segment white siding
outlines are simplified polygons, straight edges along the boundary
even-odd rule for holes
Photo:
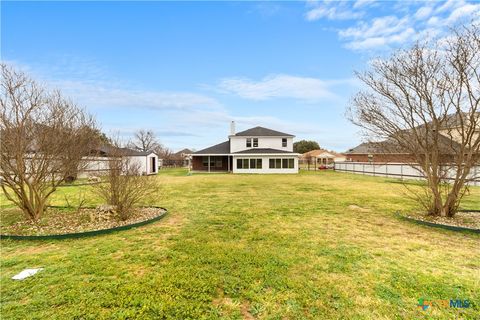
[[[241,151],[246,150],[260,148],[268,148],[293,152],[293,137],[244,137],[230,136],[230,152],[232,153]],[[246,142],[247,138],[252,138],[252,147],[253,145],[253,138],[258,138],[258,147],[254,148],[246,148]],[[282,148],[282,139],[287,138],[287,146]]]
[[[145,174],[147,175],[154,174],[158,173],[158,157],[156,154],[152,153],[146,156],[131,156],[129,157],[131,162],[134,163],[138,164],[140,169],[141,174]],[[155,158],[155,166],[153,169],[151,164],[152,158]]]
[[[91,176],[97,176],[107,174],[109,169],[109,162],[111,158],[107,157],[86,157],[82,159],[87,163],[84,171],[79,173],[78,177],[83,178]],[[146,156],[130,156],[129,158],[132,164],[139,164],[140,173],[144,175],[156,174],[158,171],[159,160],[157,155],[153,153]],[[151,158],[155,158],[155,168],[151,168]]]
[[[298,157],[287,154],[283,156],[277,155],[273,156],[261,155],[237,155],[233,157],[233,173],[240,173],[261,174],[269,174],[269,173],[273,174],[278,173],[278,174],[289,173],[295,174],[298,173]],[[262,159],[262,169],[237,169],[237,159]],[[290,169],[269,169],[269,159],[294,159],[294,168]]]

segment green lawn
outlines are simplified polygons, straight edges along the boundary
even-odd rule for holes
[[[148,226],[103,236],[74,240],[25,242],[1,240],[1,319],[8,319],[266,319],[455,319],[475,319],[480,315],[480,236],[469,233],[460,233],[416,225],[396,218],[393,212],[414,210],[415,204],[404,194],[404,187],[394,180],[322,171],[290,175],[259,175],[201,174],[188,176],[183,170],[168,170],[158,174],[159,197],[150,201],[169,209],[169,215],[163,220]],[[417,305],[419,298],[432,299],[468,299],[474,306],[464,309],[432,307],[423,312]],[[52,204],[65,204],[65,196],[74,199],[79,189],[89,192],[89,186],[61,187]],[[45,267],[44,271],[23,281],[9,280],[13,275],[27,267]],[[462,205],[467,208],[480,208],[480,188],[474,188]],[[10,205],[2,198],[3,211]],[[89,204],[98,203],[92,197]]]

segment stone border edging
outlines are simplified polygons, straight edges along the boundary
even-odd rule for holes
[[[138,227],[152,223],[161,220],[168,212],[168,210],[162,207],[152,207],[165,210],[163,213],[151,219],[131,224],[116,227],[105,229],[88,231],[84,232],[62,234],[50,235],[0,235],[1,240],[5,239],[18,240],[57,240],[75,238],[81,238],[112,233],[113,232],[126,230]]]
[[[433,227],[439,228],[452,231],[469,232],[480,234],[480,229],[469,228],[465,227],[446,225],[442,224],[438,224],[431,222],[419,220],[402,215],[398,212],[395,212],[396,216],[404,220],[418,224]],[[471,211],[473,210],[469,210],[467,211]]]

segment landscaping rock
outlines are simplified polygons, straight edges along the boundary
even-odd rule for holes
[[[96,208],[82,208],[73,215],[70,211],[66,211],[59,209],[49,208],[50,212],[40,223],[36,223],[30,220],[23,219],[11,225],[2,227],[2,234],[11,235],[40,235],[63,234],[91,231],[107,229],[137,223],[152,219],[167,211],[165,209],[156,207],[139,207],[135,208],[130,217],[126,220],[119,220],[117,216],[113,213],[114,206],[103,205]]]
[[[110,205],[100,205],[95,208],[95,210],[91,212],[90,216],[90,220],[93,221],[109,221],[115,219],[115,218],[117,214],[116,206]]]

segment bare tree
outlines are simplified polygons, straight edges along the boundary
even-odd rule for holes
[[[95,141],[89,134],[95,128],[95,123],[92,117],[69,101],[64,98],[58,91],[49,92],[23,73],[16,71],[4,64],[1,64],[0,125],[1,138],[0,143],[0,175],[2,179],[2,189],[7,198],[23,210],[27,217],[37,220],[45,210],[48,198],[67,177],[81,169],[82,163],[81,158],[93,149]]]
[[[151,130],[143,130],[143,129],[136,132],[135,132],[133,140],[129,142],[128,146],[139,151],[144,151],[142,152],[150,151],[158,149],[162,147],[160,143],[158,141],[153,131]]]
[[[131,215],[135,207],[155,192],[157,186],[154,177],[142,176],[139,163],[132,160],[132,158],[125,155],[125,149],[121,148],[118,142],[114,142],[109,155],[110,158],[108,172],[105,178],[105,183],[98,184],[94,186],[94,192],[108,204],[114,206],[120,220],[127,220]]]
[[[473,177],[471,168],[480,161],[480,41],[479,26],[473,24],[453,30],[449,37],[433,42],[418,43],[409,49],[397,51],[388,58],[373,60],[370,70],[356,75],[366,84],[367,90],[359,92],[353,99],[349,112],[350,119],[362,128],[372,141],[386,140],[382,143],[378,143],[383,149],[390,148],[397,152],[410,154],[412,162],[418,165],[427,182],[425,197],[418,198],[429,214],[452,217],[456,212],[461,199],[466,190],[466,185]]]

